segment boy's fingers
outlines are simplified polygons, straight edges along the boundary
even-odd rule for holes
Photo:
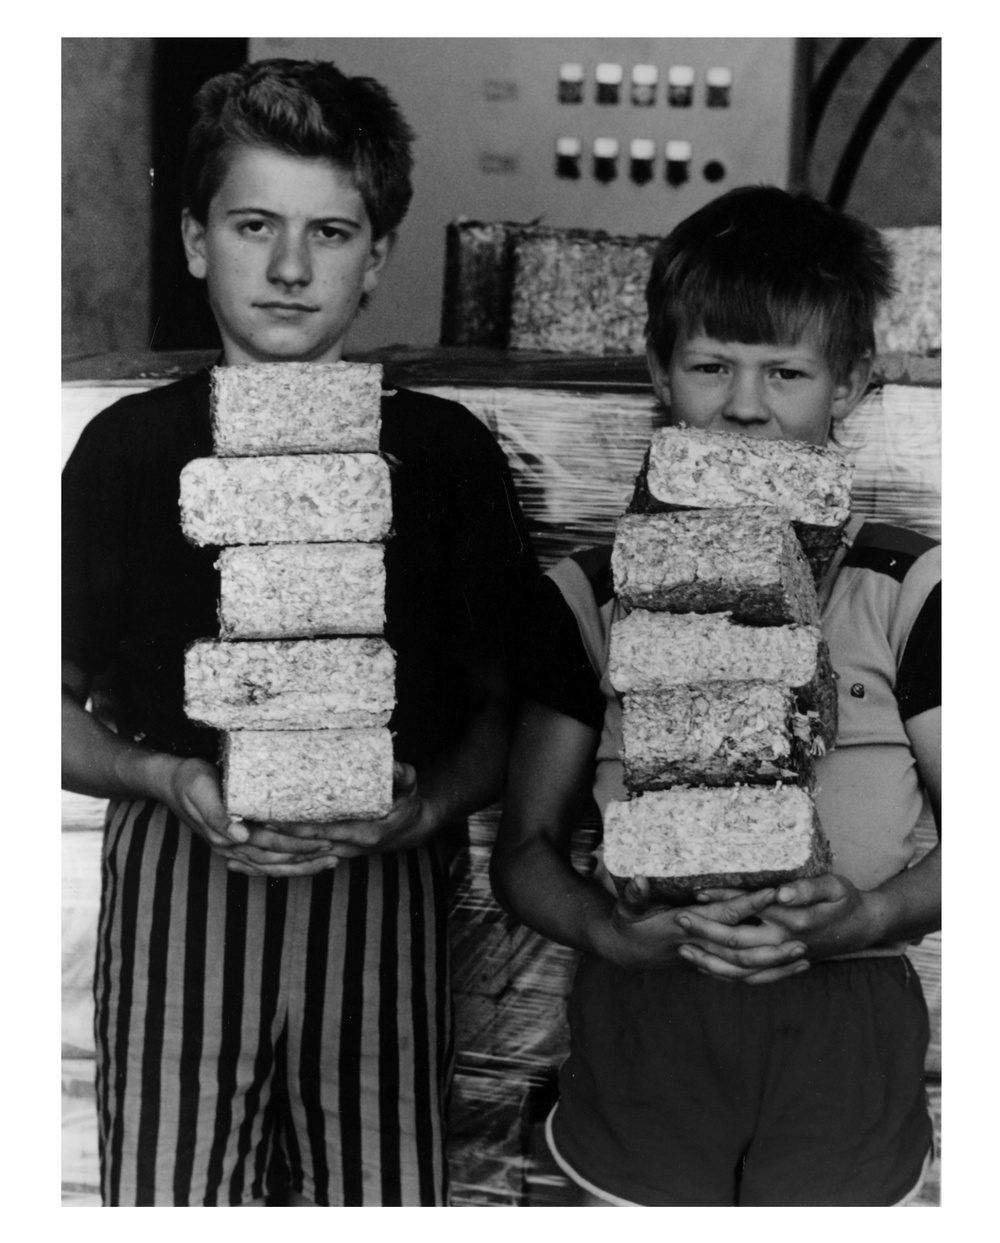
[[[329,849],[328,844],[324,839],[308,838],[285,834],[269,829],[259,829],[252,832],[249,839],[249,846],[260,849],[298,855],[313,855]]]
[[[643,914],[648,910],[650,901],[650,886],[647,878],[636,876],[631,878],[619,893],[618,904],[623,914],[628,916]]]
[[[746,891],[733,888],[711,888],[698,891],[695,896],[697,902],[701,904],[726,901],[740,896]]]
[[[394,800],[413,792],[417,785],[417,778],[416,769],[411,765],[404,762],[394,761],[393,768],[393,786]]]
[[[773,980],[787,974],[792,974],[808,965],[802,960],[806,948],[799,944],[788,946],[761,946],[734,951],[728,954],[720,946],[707,947],[686,942],[678,951],[681,958],[690,964],[720,978],[735,980],[768,973]]]
[[[843,888],[838,879],[830,873],[819,877],[805,878],[783,884],[776,889],[775,902],[783,906],[803,906],[825,901],[836,901],[843,895]]]
[[[740,893],[739,896],[719,903],[717,912],[713,910],[712,919],[729,924],[738,924],[756,915],[774,902],[775,890],[771,888],[747,893]]]

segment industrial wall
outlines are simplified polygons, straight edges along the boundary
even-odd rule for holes
[[[796,142],[805,182],[820,196],[828,194],[848,147],[887,76],[917,39],[607,40],[64,39],[63,356],[152,348],[211,347],[214,343],[197,284],[185,272],[177,228],[176,148],[186,126],[191,71],[203,65],[206,74],[228,67],[241,48],[253,59],[270,54],[331,56],[353,72],[381,72],[418,123],[417,198],[392,267],[349,343],[353,350],[394,343],[432,345],[439,334],[443,205],[495,219],[531,219],[546,212],[551,223],[609,227],[625,233],[668,227],[680,212],[741,179],[791,180]],[[940,224],[940,41],[927,40],[928,47],[898,84],[857,164],[845,206],[878,226]],[[820,82],[831,83],[830,67],[838,71],[811,145],[805,146],[807,100]],[[675,185],[667,180],[666,141],[689,143],[688,180]],[[618,143],[612,182],[596,178],[594,142],[601,137]],[[578,178],[557,176],[556,140],[579,140]],[[655,144],[649,182],[633,178],[631,144],[637,138]],[[728,107],[708,107],[709,69],[731,71]],[[580,103],[559,103],[561,69],[568,64],[581,67]],[[635,68],[656,69],[652,104],[633,103]],[[692,69],[691,104],[669,104],[671,86],[680,100],[685,86],[670,82],[671,70]],[[598,65],[620,68],[621,81],[597,82]]]

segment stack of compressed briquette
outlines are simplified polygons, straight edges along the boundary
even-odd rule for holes
[[[193,544],[220,546],[220,638],[193,642],[185,656],[185,708],[189,718],[222,731],[223,793],[232,817],[269,821],[326,821],[384,816],[392,806],[392,746],[388,722],[395,703],[395,655],[382,636],[385,620],[384,542],[392,526],[388,464],[379,456],[381,366],[340,363],[238,365],[215,368],[210,378],[214,456],[191,461],[181,473],[181,528]]]
[[[849,514],[850,466],[836,451],[796,442],[762,440],[671,426],[655,432],[630,509],[618,525],[612,559],[615,590],[628,613],[611,625],[608,675],[622,699],[623,761],[627,800],[610,802],[605,815],[605,866],[621,885],[634,875],[649,876],[653,894],[668,901],[684,901],[698,888],[713,886],[759,887],[828,871],[832,859],[812,799],[814,757],[833,745],[836,735],[836,691],[826,643],[821,636],[815,582],[833,555]]]

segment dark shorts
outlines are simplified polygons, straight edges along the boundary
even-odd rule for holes
[[[764,986],[730,985],[685,968],[661,972],[623,972],[590,958],[581,963],[569,1005],[572,1051],[560,1072],[560,1102],[551,1121],[550,1136],[556,1156],[579,1182],[610,1198],[647,1206],[889,1206],[902,1202],[920,1181],[933,1136],[922,1077],[930,1026],[919,980],[906,957],[822,963],[795,977]]]

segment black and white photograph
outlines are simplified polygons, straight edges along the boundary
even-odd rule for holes
[[[62,324],[61,417],[61,1207],[938,1208],[948,1205],[953,1133],[942,1150],[942,37],[453,36],[61,37]]]

